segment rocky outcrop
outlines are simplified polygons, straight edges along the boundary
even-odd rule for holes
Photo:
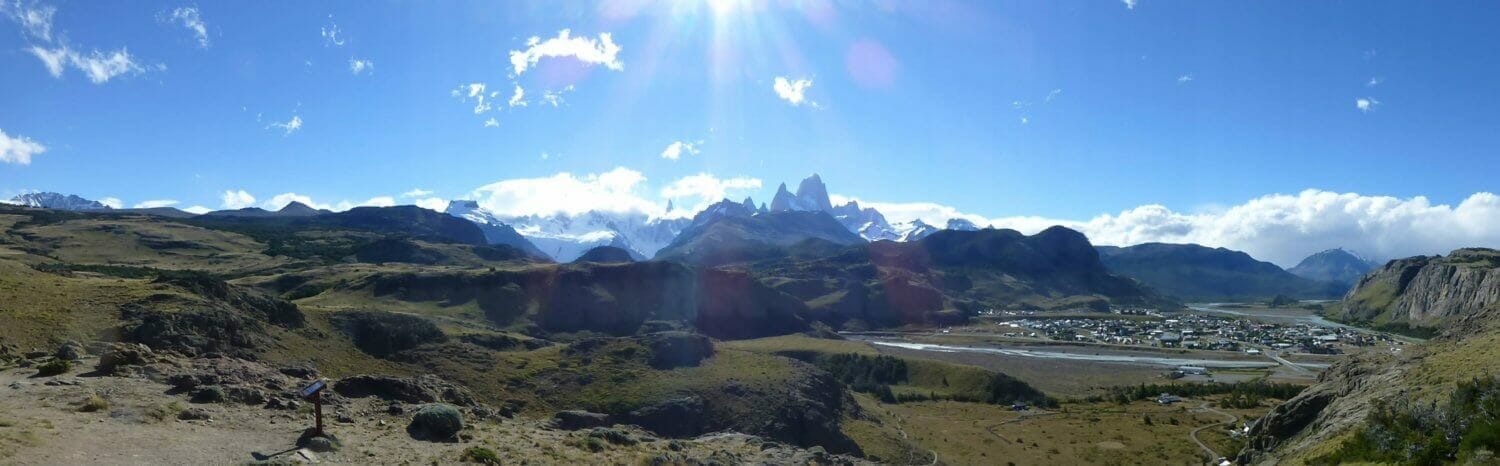
[[[1334,317],[1352,321],[1402,322],[1415,326],[1436,326],[1480,314],[1500,302],[1500,250],[1473,248],[1456,250],[1444,257],[1420,256],[1392,261],[1361,279],[1346,295],[1343,307]]]
[[[1391,400],[1430,400],[1433,395],[1423,390],[1450,383],[1441,379],[1460,379],[1486,373],[1493,359],[1491,353],[1500,319],[1500,252],[1488,249],[1460,249],[1444,257],[1416,257],[1392,261],[1361,279],[1347,297],[1335,317],[1359,321],[1393,322],[1428,326],[1445,325],[1443,335],[1422,345],[1407,345],[1398,352],[1368,351],[1335,364],[1320,376],[1318,383],[1278,406],[1251,427],[1246,449],[1240,455],[1241,463],[1276,464],[1285,460],[1305,461],[1310,452],[1328,451],[1329,443],[1363,425],[1377,404]],[[1452,365],[1454,360],[1464,361],[1461,366]]]
[[[331,317],[332,322],[344,333],[352,339],[356,347],[369,354],[379,357],[390,357],[396,353],[430,343],[442,343],[447,341],[447,336],[434,324],[426,318],[410,315],[376,311],[349,311],[336,314]]]
[[[472,394],[466,389],[429,374],[417,377],[400,377],[380,375],[357,375],[338,380],[333,385],[333,390],[339,394],[351,398],[376,397],[387,400],[409,403],[432,403],[441,402],[464,406],[474,406],[478,404]]]

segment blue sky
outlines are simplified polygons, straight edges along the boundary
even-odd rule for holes
[[[1230,2],[770,1],[709,0],[589,2],[290,2],[246,3],[7,1],[0,25],[0,148],[0,196],[44,189],[123,201],[176,200],[176,206],[224,207],[226,191],[249,194],[258,206],[286,193],[329,206],[469,197],[480,187],[510,179],[527,205],[571,202],[550,189],[611,179],[621,182],[626,205],[663,204],[662,190],[768,199],[778,183],[820,172],[835,194],[921,216],[944,210],[985,218],[1083,222],[1159,204],[1178,216],[1221,216],[1279,194],[1300,199],[1306,190],[1371,199],[1445,207],[1451,214],[1471,200],[1488,212],[1496,185],[1500,46],[1493,33],[1500,7],[1480,1],[1417,6],[1408,2]],[[518,73],[510,57],[550,47],[555,51]],[[466,85],[483,82],[489,110],[477,114]],[[37,48],[61,56],[59,74],[52,74]],[[525,106],[509,106],[516,85],[525,89]],[[1496,226],[1493,218],[1461,219],[1480,229]],[[662,153],[678,141],[687,143],[673,160]],[[549,90],[561,99],[555,107],[542,98]],[[687,195],[677,205],[707,202]],[[1117,243],[1149,238],[1127,233]]]

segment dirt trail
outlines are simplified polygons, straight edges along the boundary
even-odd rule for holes
[[[1238,417],[1229,413],[1223,412],[1211,407],[1211,402],[1203,402],[1197,409],[1198,411],[1214,413],[1225,417],[1224,421],[1219,423],[1198,427],[1190,432],[1190,439],[1206,453],[1210,463],[1220,458],[1224,457],[1200,440],[1198,436],[1201,431],[1211,428],[1220,427],[1237,421]]]

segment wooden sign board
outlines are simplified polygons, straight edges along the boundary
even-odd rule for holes
[[[301,390],[300,395],[303,399],[309,398],[326,388],[326,379],[319,379]]]

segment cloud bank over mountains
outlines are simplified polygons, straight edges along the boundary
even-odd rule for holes
[[[1259,259],[1290,267],[1310,253],[1341,246],[1375,258],[1386,259],[1426,254],[1444,254],[1459,247],[1500,247],[1500,196],[1487,192],[1474,193],[1456,205],[1435,204],[1425,197],[1401,198],[1308,189],[1296,194],[1270,194],[1212,213],[1183,213],[1161,205],[1144,205],[1113,214],[1102,214],[1086,220],[1027,217],[990,218],[962,212],[953,207],[932,203],[889,203],[860,200],[860,204],[880,210],[892,223],[920,219],[928,224],[941,225],[951,218],[962,218],[978,224],[1033,233],[1052,225],[1062,225],[1084,232],[1095,244],[1124,246],[1149,242],[1192,243],[1244,251]],[[849,198],[834,195],[836,204]]]

